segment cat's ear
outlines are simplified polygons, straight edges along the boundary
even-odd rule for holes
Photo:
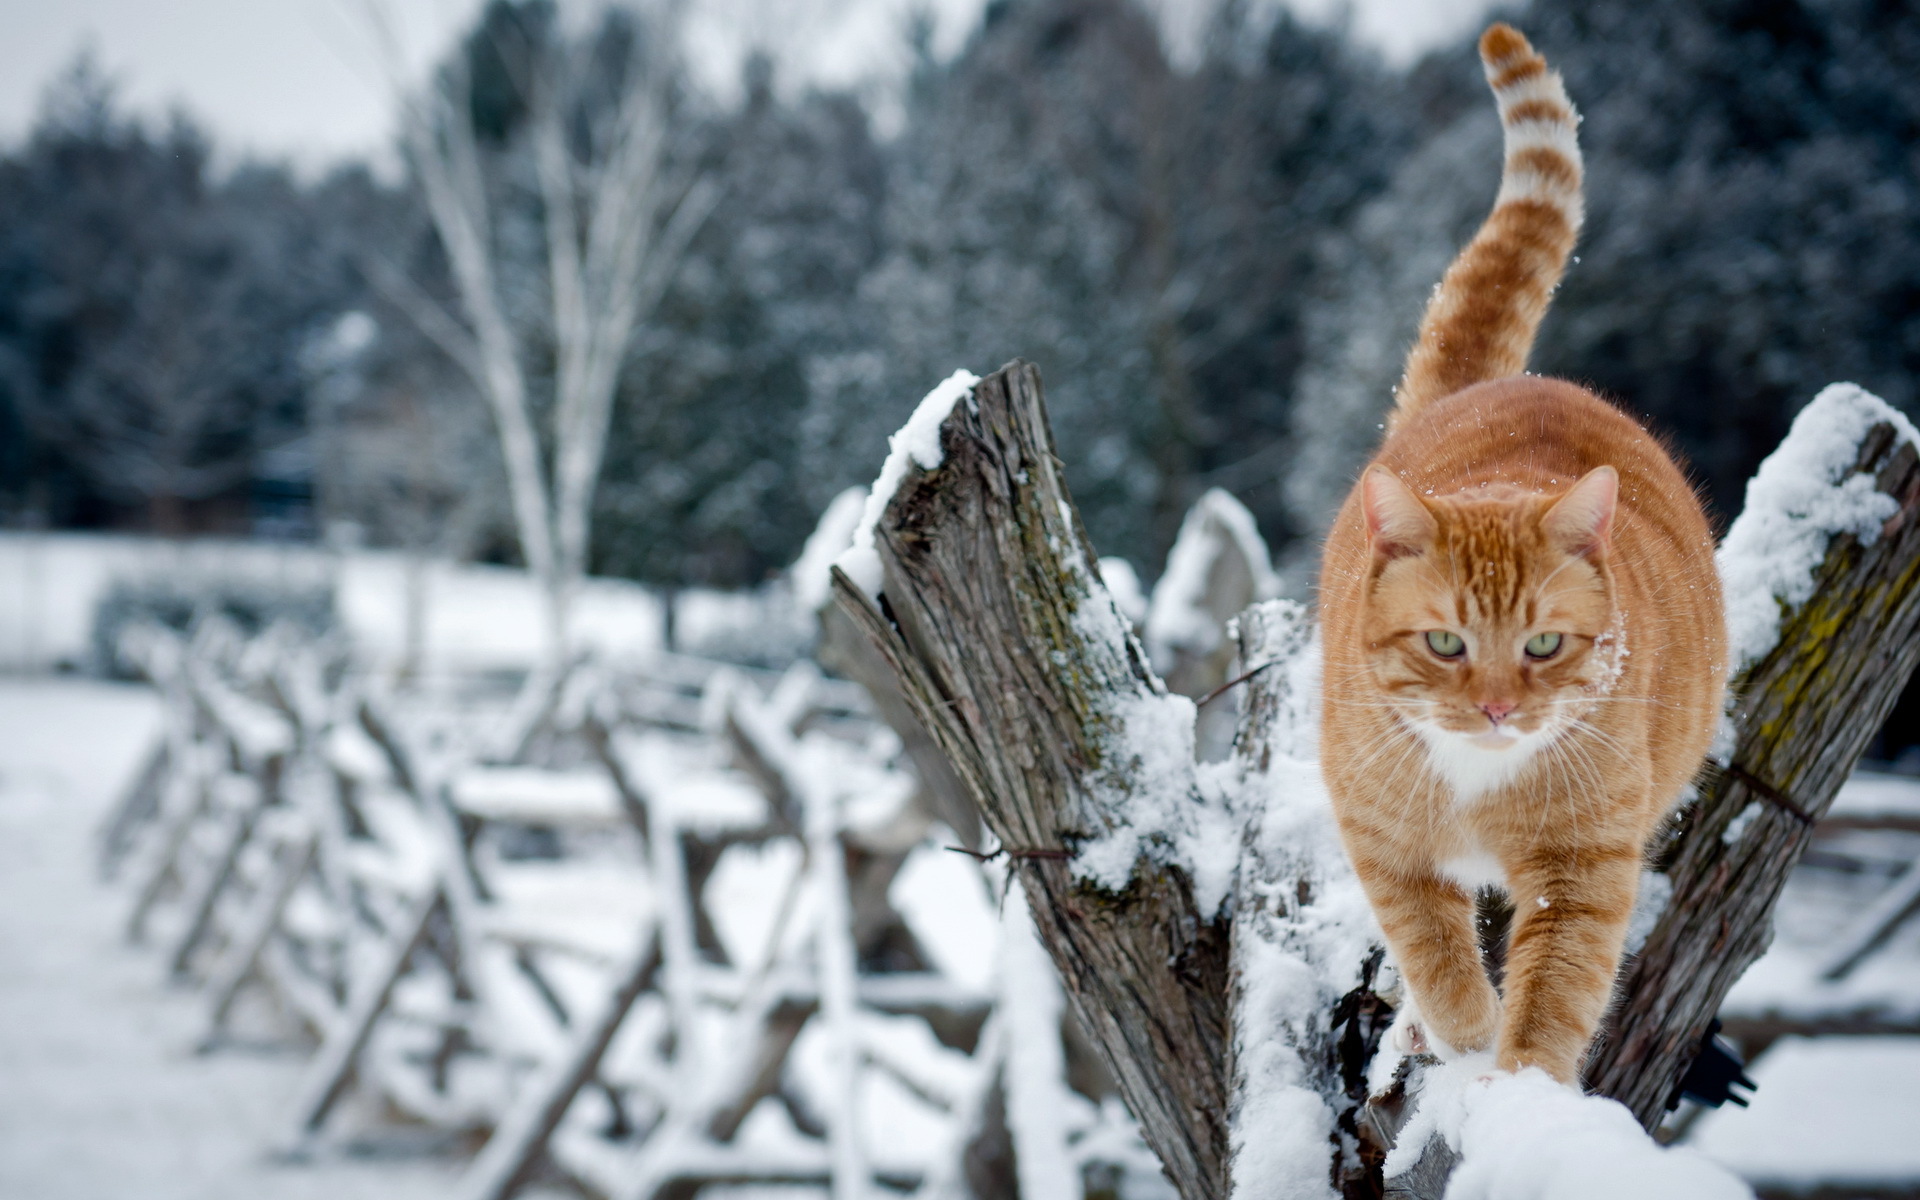
[[[1437,532],[1437,523],[1425,504],[1390,470],[1377,464],[1368,468],[1362,480],[1362,500],[1369,541],[1376,554],[1389,558],[1422,552],[1430,546]]]
[[[1587,473],[1548,510],[1542,522],[1548,536],[1570,553],[1585,555],[1606,550],[1617,505],[1618,474],[1613,466],[1603,465]]]

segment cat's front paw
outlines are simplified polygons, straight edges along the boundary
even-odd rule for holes
[[[1484,1052],[1493,1046],[1499,1023],[1497,1000],[1489,986],[1486,1002],[1467,1014],[1448,1013],[1449,1020],[1443,1021],[1421,1011],[1409,994],[1397,1011],[1385,1038],[1388,1048],[1400,1055],[1428,1054],[1445,1061],[1453,1061],[1466,1055]]]
[[[1394,1053],[1403,1057],[1411,1055],[1431,1053],[1431,1049],[1418,1013],[1409,997],[1398,1010],[1384,1038],[1387,1047]]]
[[[1501,1045],[1495,1059],[1496,1068],[1501,1072],[1518,1073],[1529,1068],[1538,1068],[1562,1084],[1578,1086],[1581,1062],[1586,1048],[1585,1043],[1576,1043],[1571,1039],[1561,1039],[1544,1045],[1513,1042]]]

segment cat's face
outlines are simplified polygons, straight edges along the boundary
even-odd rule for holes
[[[1363,615],[1368,664],[1380,702],[1387,703],[1438,752],[1521,754],[1546,743],[1604,688],[1617,656],[1606,552],[1617,483],[1610,467],[1591,472],[1564,496],[1546,496],[1492,489],[1436,498],[1420,498],[1383,467],[1369,471],[1364,495],[1375,569]]]

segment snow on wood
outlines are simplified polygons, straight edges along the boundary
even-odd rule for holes
[[[1765,459],[1748,485],[1743,510],[1731,525],[1716,556],[1727,606],[1731,674],[1746,669],[1775,646],[1782,613],[1812,596],[1819,568],[1835,535],[1849,534],[1870,545],[1899,507],[1899,500],[1877,489],[1875,477],[1860,470],[1859,451],[1869,431],[1878,424],[1890,425],[1905,444],[1920,446],[1920,434],[1902,413],[1853,384],[1836,383],[1822,390],[1796,417],[1787,438]]]
[[[783,755],[803,814],[805,845],[817,893],[813,951],[820,995],[820,1015],[825,1041],[824,1113],[831,1162],[830,1193],[834,1200],[862,1200],[872,1188],[867,1147],[863,1144],[859,1093],[860,1057],[856,993],[857,951],[853,941],[853,918],[841,840],[843,795],[836,780],[802,768],[793,755]]]
[[[482,820],[543,824],[614,826],[622,823],[625,817],[616,791],[603,771],[585,770],[562,772],[526,767],[473,767],[455,774],[449,783],[453,800],[462,812]]]
[[[1115,556],[1107,556],[1099,559],[1097,565],[1098,573],[1102,583],[1112,598],[1117,609],[1139,634],[1148,614],[1149,603],[1136,571],[1128,560]]]
[[[1250,683],[1249,715],[1237,756],[1215,770],[1248,822],[1234,908],[1234,1053],[1236,1101],[1232,1131],[1234,1196],[1317,1199],[1333,1195],[1329,1163],[1339,1112],[1352,1103],[1324,1066],[1332,1054],[1332,1014],[1341,998],[1362,985],[1362,971],[1380,940],[1370,909],[1339,845],[1329,800],[1313,757],[1317,751],[1318,644],[1305,609],[1292,601],[1269,601],[1243,613],[1237,621],[1243,659],[1272,666]]]
[[[1249,510],[1229,493],[1216,487],[1203,494],[1187,512],[1150,598],[1144,633],[1157,670],[1168,673],[1175,653],[1205,658],[1225,642],[1225,623],[1249,604],[1276,596],[1278,588],[1268,549]]]
[[[1389,1182],[1412,1168],[1431,1138],[1440,1140],[1459,1156],[1444,1193],[1451,1200],[1735,1200],[1753,1194],[1734,1174],[1693,1150],[1657,1146],[1624,1105],[1557,1083],[1536,1068],[1512,1074],[1493,1070],[1491,1055],[1475,1055],[1420,1071],[1413,1086],[1416,1107],[1384,1169]]]
[[[903,427],[889,438],[889,453],[867,497],[858,523],[854,526],[850,545],[832,564],[877,598],[881,587],[881,565],[874,546],[874,530],[893,494],[912,467],[931,471],[942,463],[941,426],[956,403],[970,396],[978,377],[960,368],[926,395]]]
[[[1624,1102],[1646,1126],[1654,1125],[1733,984],[1767,948],[1775,902],[1819,821],[1920,660],[1920,581],[1910,567],[1920,552],[1920,457],[1911,424],[1856,387],[1834,384],[1804,411],[1751,490],[1752,515],[1738,518],[1720,555],[1739,676],[1731,693],[1730,733],[1718,755],[1725,769],[1704,781],[1662,863],[1672,895],[1617,983],[1618,1002],[1586,1075],[1589,1086]]]
[[[834,562],[851,548],[866,509],[868,489],[856,486],[844,489],[832,500],[819,518],[800,555],[788,570],[795,602],[804,613],[815,613],[828,603],[831,596],[831,568]]]

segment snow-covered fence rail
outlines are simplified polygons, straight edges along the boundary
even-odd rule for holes
[[[1108,597],[1052,453],[1037,371],[1017,362],[984,380],[936,390],[899,435],[833,590],[842,606],[874,642],[1009,856],[1078,1013],[1185,1200],[1224,1200],[1229,1194],[1381,1196],[1385,1143],[1401,1128],[1412,1141],[1392,1163],[1394,1194],[1438,1197],[1451,1173],[1468,1194],[1548,1195],[1556,1176],[1506,1149],[1527,1139],[1486,1137],[1488,1113],[1551,1106],[1570,1156],[1555,1169],[1589,1170],[1647,1195],[1739,1194],[1740,1185],[1694,1158],[1660,1155],[1618,1108],[1597,1099],[1528,1097],[1526,1075],[1483,1096],[1444,1071],[1427,1082],[1413,1125],[1359,1110],[1372,1018],[1392,997],[1372,994],[1372,956],[1363,943],[1336,963],[1311,911],[1348,874],[1329,839],[1310,837],[1312,765],[1272,777],[1273,762],[1310,751],[1276,744],[1272,722],[1300,723],[1300,695],[1271,678],[1255,689],[1234,761],[1216,775],[1192,765],[1192,707],[1165,693]],[[1822,394],[1760,477],[1723,553],[1742,674],[1727,767],[1685,815],[1666,861],[1674,895],[1625,978],[1618,1018],[1588,1066],[1596,1091],[1623,1099],[1643,1126],[1657,1122],[1726,990],[1764,946],[1770,909],[1818,816],[1897,696],[1920,651],[1920,481],[1913,430],[1897,413],[1853,388]],[[1263,1044],[1233,1045],[1231,1029],[1258,988],[1234,986],[1261,923],[1228,921],[1266,905],[1280,923],[1267,928],[1295,980]],[[1430,1138],[1444,1142],[1436,1170],[1406,1173]],[[1320,1012],[1297,1012],[1300,996],[1320,996]],[[1249,1138],[1289,1141],[1278,1155]]]
[[[1222,1200],[1227,1196],[1229,1028],[1227,924],[1199,899],[1186,869],[1122,851],[1111,888],[1081,883],[1068,862],[1074,849],[1110,831],[1126,836],[1133,804],[1203,811],[1194,783],[1191,702],[1166,695],[1097,577],[1097,562],[1059,475],[1034,368],[1017,363],[961,394],[937,391],[897,439],[882,482],[899,481],[899,491],[874,497],[885,513],[872,534],[881,576],[859,582],[836,570],[834,592],[895,670],[902,690],[949,758],[1011,860],[1080,1019],[1102,1051],[1131,1110],[1184,1198]]]
[[[205,1051],[264,1037],[318,1039],[276,1149],[300,1159],[383,1134],[382,1111],[485,1142],[460,1189],[472,1200],[506,1200],[544,1172],[569,1177],[590,1193],[645,1200],[752,1182],[959,1199],[983,1161],[1051,1200],[1154,1169],[1125,1110],[1068,1088],[1058,985],[1019,903],[994,916],[992,869],[948,851],[940,800],[915,780],[903,741],[877,720],[861,691],[802,662],[777,679],[667,655],[650,675],[595,663],[574,674],[541,742],[539,765],[486,763],[484,740],[459,733],[487,725],[486,692],[386,692],[335,643],[243,634],[215,621],[186,638],[158,630],[142,660],[170,697],[176,731],[102,837],[145,869],[144,908],[206,1003]]]

